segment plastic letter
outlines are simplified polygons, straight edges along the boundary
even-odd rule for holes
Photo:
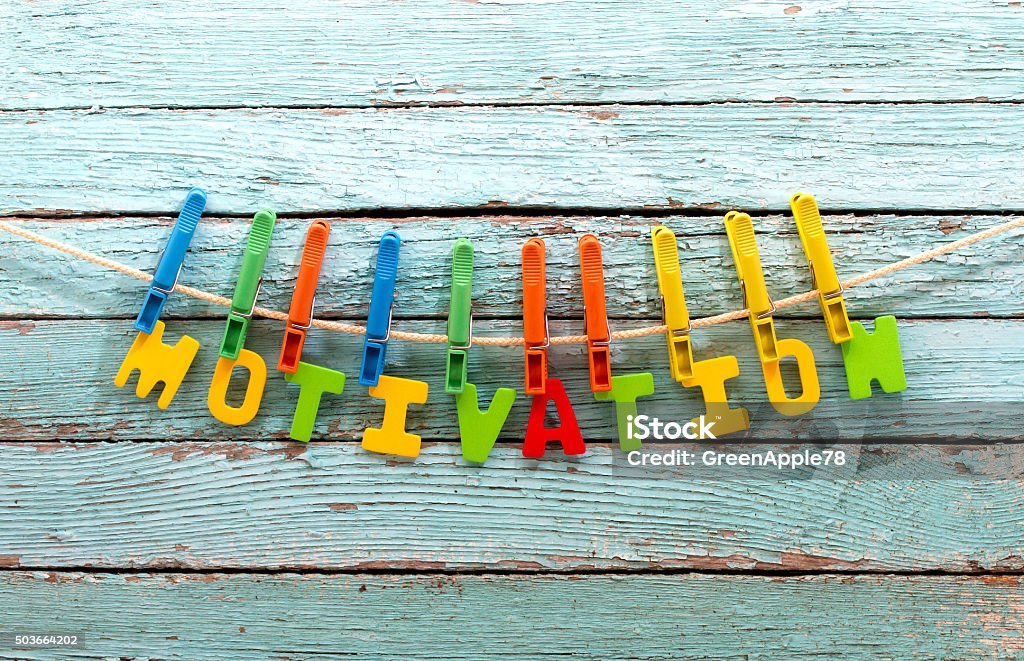
[[[749,429],[749,414],[745,408],[730,408],[724,382],[739,375],[739,365],[735,356],[722,356],[714,358],[693,363],[694,379],[680,382],[685,388],[700,387],[706,406],[705,421],[714,423],[713,432],[716,437]],[[691,419],[699,424],[699,417]]]
[[[420,436],[406,432],[405,427],[408,406],[410,403],[425,404],[428,396],[428,383],[384,375],[380,375],[377,385],[369,388],[369,396],[385,400],[384,420],[380,428],[365,428],[362,444],[363,449],[376,453],[391,454],[408,457],[415,457],[419,455],[421,442]]]
[[[466,383],[462,394],[456,396],[462,453],[466,460],[479,463],[485,462],[510,412],[516,398],[516,391],[508,388],[498,388],[486,412],[479,411],[477,390],[474,384]]]
[[[267,377],[267,369],[266,364],[259,354],[242,348],[235,360],[219,357],[208,394],[208,408],[214,417],[224,423],[237,426],[245,425],[253,419],[257,413],[262,400]],[[238,407],[228,406],[225,401],[233,369],[237,364],[249,370],[249,378],[243,403]]]
[[[556,440],[560,442],[566,455],[579,455],[585,453],[586,447],[570,401],[560,380],[556,379],[547,379],[545,386],[545,394],[535,396],[532,403],[523,450],[523,457],[538,458],[544,455],[547,443]],[[559,417],[559,427],[545,428],[544,423],[548,401],[554,401]]]
[[[788,338],[778,340],[777,345],[780,360],[761,364],[769,400],[773,407],[780,413],[787,416],[796,416],[810,411],[816,406],[820,398],[820,388],[815,366],[814,356],[809,346],[799,340]],[[797,364],[802,391],[797,398],[789,398],[786,394],[780,370],[781,359],[785,357],[795,357]]]
[[[308,443],[311,437],[323,393],[342,394],[345,383],[345,374],[334,370],[299,361],[295,373],[285,373],[286,382],[300,385],[300,391],[290,431],[290,439]]]
[[[614,401],[621,450],[627,452],[640,449],[642,445],[641,439],[629,439],[628,426],[628,417],[637,415],[638,411],[636,401],[640,397],[652,395],[655,391],[653,375],[649,373],[612,376],[612,390],[607,392],[598,392],[594,394],[596,401]]]
[[[841,345],[850,395],[853,400],[872,397],[871,381],[876,380],[885,393],[891,393],[907,390],[907,385],[895,316],[884,316],[874,319],[874,333],[868,334],[860,322],[852,322],[853,339]]]
[[[123,387],[134,370],[139,370],[140,374],[136,389],[136,395],[141,398],[147,397],[158,382],[163,382],[164,386],[157,404],[160,409],[166,409],[171,402],[190,367],[200,347],[199,342],[188,336],[184,336],[174,345],[163,344],[162,337],[165,327],[164,322],[156,320],[152,334],[139,332],[131,348],[125,357],[115,378],[115,386]]]

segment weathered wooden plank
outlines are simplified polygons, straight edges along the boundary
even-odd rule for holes
[[[724,480],[703,468],[624,470],[609,447],[591,448],[587,455],[567,461],[558,454],[542,461],[524,459],[517,448],[498,448],[483,468],[463,462],[449,445],[431,444],[415,462],[375,455],[348,444],[122,442],[66,444],[0,444],[5,476],[0,484],[0,556],[9,567],[38,568],[74,567],[411,570],[493,569],[575,571],[599,569],[872,570],[1020,570],[1024,459],[1020,446],[847,448],[849,462],[859,464],[856,473],[730,475]]]
[[[826,208],[1024,209],[1024,191],[1008,173],[1017,168],[1024,132],[1024,105],[916,104],[912,105],[744,104],[705,106],[509,107],[374,109],[190,111],[146,110],[25,112],[0,114],[0,212],[44,210],[169,212],[179,207],[185,190],[196,184],[209,188],[211,212],[251,213],[268,204],[283,212],[343,209],[476,206],[490,203],[618,208],[637,206],[787,208],[789,196],[798,189],[814,189]]]
[[[0,9],[0,40],[7,45],[4,79],[0,80],[0,109],[145,105],[178,106],[354,105],[407,103],[686,102],[733,99],[771,101],[786,98],[832,100],[1024,99],[1024,13],[1015,2],[876,0],[853,3],[744,2],[725,6],[706,0],[507,2],[454,3],[447,0],[404,1],[400,9],[368,0],[339,4],[324,0],[301,2],[218,0],[195,12],[185,5],[150,7],[124,0],[81,3],[65,1],[42,3],[5,3]]]
[[[224,425],[210,416],[205,403],[223,329],[221,321],[177,322],[168,327],[171,342],[184,332],[199,340],[202,348],[170,408],[160,412],[154,401],[134,397],[134,380],[124,390],[113,386],[113,377],[135,334],[129,321],[0,321],[0,354],[5,357],[0,383],[0,440],[166,439],[285,439],[290,426],[298,392],[275,371],[283,329],[279,322],[255,321],[246,346],[262,355],[272,370],[259,414],[251,424],[240,428]],[[850,440],[898,438],[941,441],[1022,438],[1017,414],[1023,398],[1024,322],[1003,320],[903,321],[900,332],[909,389],[903,396],[880,396],[855,403],[849,400],[840,349],[828,342],[822,322],[779,321],[779,337],[795,337],[808,342],[815,352],[823,400],[812,413],[801,417],[800,434]],[[314,329],[303,353],[304,360],[347,373],[351,377],[343,395],[323,397],[314,437],[335,440],[361,439],[364,428],[379,424],[383,401],[371,398],[355,381],[363,348],[359,336]],[[779,415],[767,406],[764,384],[747,323],[737,322],[694,334],[696,356],[738,355],[742,375],[727,383],[731,402],[749,408],[754,421],[750,438],[794,438],[793,419]],[[388,353],[388,374],[427,381],[431,389],[427,406],[411,406],[407,428],[431,440],[453,440],[459,434],[453,397],[443,392],[444,345],[394,341]],[[641,400],[643,412],[670,420],[687,419],[704,411],[699,392],[682,388],[669,377],[663,337],[618,341],[613,347],[613,373],[651,372],[655,375],[656,395]],[[592,441],[616,439],[613,404],[595,402],[589,388],[584,345],[553,347],[550,374],[564,380],[586,438]],[[498,386],[522,388],[521,348],[475,346],[470,354],[470,380],[478,385],[486,402]],[[529,409],[527,398],[519,398],[501,437],[521,442]],[[520,323],[496,320],[478,326],[477,335],[519,333]],[[405,322],[399,328],[441,333],[442,321]],[[580,333],[581,321],[552,321],[552,334]],[[617,322],[618,329],[644,322]]]
[[[404,237],[396,317],[446,317],[448,306],[451,246],[459,235],[472,239],[476,256],[474,315],[480,318],[521,315],[520,247],[530,236],[543,236],[547,243],[549,311],[553,316],[580,317],[582,310],[576,238],[586,232],[596,233],[603,243],[609,315],[626,318],[656,318],[662,313],[650,245],[650,228],[664,223],[678,234],[689,306],[694,316],[715,314],[743,307],[721,217],[569,217],[529,218],[499,216],[482,218],[419,218],[399,221],[364,219],[336,220],[320,284],[317,311],[320,318],[365,316],[377,243],[382,232],[396,227]],[[1024,230],[846,292],[850,314],[867,318],[889,313],[904,317],[991,316],[1024,315],[1024,300],[1007,292],[1024,290]],[[133,317],[138,311],[143,283],[16,237],[0,232],[0,315],[8,317]],[[1004,217],[978,216],[905,217],[881,215],[864,217],[834,216],[823,219],[842,276],[851,277],[1008,220]],[[153,269],[173,219],[115,218],[98,220],[24,221],[16,224],[147,271]],[[207,218],[199,227],[181,283],[231,296],[250,220]],[[757,219],[761,252],[771,293],[778,299],[810,288],[811,282],[792,217],[771,216]],[[287,310],[309,220],[281,219],[264,273],[261,306]],[[176,295],[163,317],[224,317],[225,310],[202,301]],[[817,304],[780,310],[779,317],[819,317]]]
[[[159,575],[8,572],[1,575],[0,605],[19,629],[80,632],[85,641],[81,650],[0,650],[0,657],[24,659],[196,659],[250,660],[258,657],[286,660],[367,659],[582,659],[763,659],[844,658],[1011,659],[1024,653],[1023,620],[1019,607],[1024,591],[1020,577],[875,576],[753,577],[692,575],[604,576],[580,580],[580,576],[320,575]]]

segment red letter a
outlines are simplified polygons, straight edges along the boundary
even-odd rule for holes
[[[534,396],[527,428],[523,451],[523,457],[538,458],[544,455],[547,443],[551,441],[560,441],[565,455],[577,455],[585,453],[586,447],[570,401],[560,380],[548,379],[545,386],[545,394]],[[548,428],[543,426],[548,402],[554,400],[560,423],[558,427]]]

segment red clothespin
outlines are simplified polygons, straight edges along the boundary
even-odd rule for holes
[[[591,389],[595,392],[606,392],[612,389],[610,365],[610,347],[611,335],[607,319],[601,247],[598,238],[592,234],[586,234],[579,239],[580,264],[582,276],[585,322],[587,338]]]
[[[522,265],[525,355],[525,391],[527,395],[541,395],[545,393],[548,370],[549,333],[546,303],[545,245],[542,239],[532,238],[522,247]]]
[[[307,233],[295,286],[289,310],[287,324],[278,366],[278,370],[293,374],[297,372],[307,332],[311,326],[315,304],[315,294],[330,232],[330,223],[325,220],[316,220],[310,227]]]

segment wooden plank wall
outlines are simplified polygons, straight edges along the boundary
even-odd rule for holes
[[[488,464],[470,466],[459,457],[454,406],[441,387],[444,354],[440,345],[394,344],[389,371],[428,381],[432,395],[408,420],[427,443],[415,462],[367,454],[357,446],[362,429],[379,421],[382,406],[353,386],[325,401],[309,447],[286,440],[295,392],[273,375],[260,414],[250,426],[232,429],[211,418],[204,404],[225,310],[176,294],[165,313],[170,335],[196,337],[203,347],[175,402],[164,413],[111,383],[130,341],[142,284],[0,232],[0,629],[77,631],[86,642],[76,651],[0,649],[0,659],[641,658],[1024,658],[1021,582],[1024,535],[1020,406],[1024,399],[1024,232],[1017,232],[847,292],[851,317],[899,316],[910,390],[855,406],[846,397],[840,352],[828,342],[814,305],[780,312],[780,335],[808,341],[816,354],[824,399],[810,420],[864,436],[869,445],[848,447],[862,468],[858,475],[723,480],[685,471],[633,475],[619,471],[611,405],[591,401],[581,347],[555,348],[554,372],[566,382],[591,448],[582,459],[525,460],[519,453],[527,410],[521,397]],[[144,269],[152,268],[186,189],[200,184],[211,193],[182,281],[230,296],[248,218],[263,205],[280,213],[260,304],[286,309],[306,226],[315,217],[334,223],[317,316],[358,323],[364,319],[376,240],[391,227],[404,236],[396,329],[443,331],[450,244],[465,235],[476,245],[476,334],[519,334],[518,250],[525,238],[541,234],[548,242],[552,331],[580,333],[582,308],[576,275],[575,237],[594,231],[605,247],[610,312],[616,329],[656,324],[661,314],[649,245],[650,227],[666,223],[679,235],[690,312],[702,317],[742,306],[720,217],[734,206],[753,213],[771,292],[778,299],[811,287],[787,203],[797,189],[818,195],[840,272],[847,278],[1024,214],[1019,165],[1024,133],[1024,7],[1008,0],[915,1],[495,0],[216,1],[206,3],[0,2],[0,216],[21,226]],[[745,323],[695,333],[698,356],[735,354],[742,365],[730,397],[751,410],[759,429],[791,434],[795,424],[764,410],[763,385]],[[652,370],[658,390],[643,405],[655,415],[699,414],[699,399],[669,379],[661,337],[616,344],[617,373]],[[519,349],[474,347],[470,371],[484,393],[519,383]],[[352,375],[357,367],[358,338],[314,329],[308,356]],[[280,339],[280,323],[256,321],[249,346],[271,360]]]

